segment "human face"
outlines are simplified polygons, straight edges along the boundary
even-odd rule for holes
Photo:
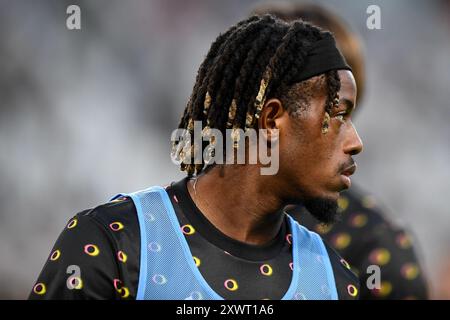
[[[325,116],[325,104],[327,100],[327,86],[323,83],[318,86],[311,98],[309,107],[297,117],[289,116],[280,117],[280,176],[283,180],[283,190],[293,203],[310,199],[319,199],[337,200],[340,191],[349,188],[351,184],[350,175],[354,173],[356,165],[351,157],[361,152],[363,147],[362,142],[351,120],[351,114],[355,107],[356,95],[356,87],[354,78],[351,72],[346,70],[338,71],[341,85],[339,93],[340,100],[339,105],[332,108],[329,121],[328,131],[324,133],[322,129]]]

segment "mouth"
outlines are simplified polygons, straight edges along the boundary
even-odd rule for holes
[[[341,177],[343,181],[343,182],[347,189],[350,188],[351,184],[351,181],[350,176],[355,173],[357,166],[355,163],[350,166],[344,169],[341,173]]]

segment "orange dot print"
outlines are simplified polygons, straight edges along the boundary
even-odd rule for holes
[[[355,228],[360,228],[366,225],[368,220],[368,218],[366,214],[354,214],[349,220],[350,227],[351,226]]]
[[[339,250],[346,248],[350,244],[351,240],[351,236],[347,233],[340,233],[333,236],[332,241],[334,247]]]
[[[401,274],[404,278],[408,280],[412,280],[416,279],[420,272],[418,265],[414,263],[405,263],[401,268]]]
[[[388,263],[389,263],[391,256],[390,252],[386,249],[384,248],[379,248],[372,251],[369,256],[369,259],[371,263],[381,266],[385,265]]]

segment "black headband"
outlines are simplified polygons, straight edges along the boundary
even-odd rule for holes
[[[292,83],[300,82],[332,70],[352,70],[345,60],[345,59],[337,48],[334,38],[330,33],[323,39],[315,43],[309,50],[305,59],[304,67],[301,70],[293,79]]]

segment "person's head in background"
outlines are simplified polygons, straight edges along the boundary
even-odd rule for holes
[[[364,57],[362,44],[356,33],[352,32],[349,26],[338,16],[329,10],[321,6],[309,3],[291,3],[278,2],[274,3],[267,3],[254,8],[251,15],[255,14],[259,15],[270,14],[275,16],[285,21],[289,22],[300,19],[311,23],[334,34],[338,48],[341,52],[352,69],[358,90],[357,101],[357,106],[361,103],[365,90],[365,76]]]

